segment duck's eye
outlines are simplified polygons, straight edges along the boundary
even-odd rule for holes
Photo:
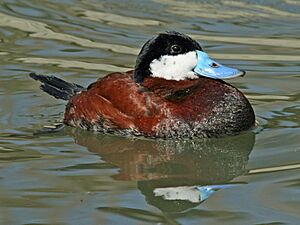
[[[181,47],[180,46],[175,44],[176,45],[172,45],[171,48],[171,53],[180,53],[181,51]]]

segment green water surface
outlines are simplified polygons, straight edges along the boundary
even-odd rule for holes
[[[51,225],[128,224],[300,224],[300,37],[300,1],[296,0],[185,1],[165,0],[138,1],[54,0],[2,0],[0,4],[0,224],[47,224]],[[243,91],[253,105],[257,118],[258,126],[253,130],[237,136],[219,139],[174,141],[139,139],[99,134],[68,128],[56,133],[39,135],[34,134],[45,125],[52,125],[63,118],[65,102],[53,98],[39,90],[38,83],[28,78],[30,72],[56,75],[68,81],[86,85],[112,71],[125,71],[134,66],[137,54],[142,44],[154,35],[164,30],[175,30],[189,34],[201,43],[206,52],[222,63],[247,70],[247,76],[228,81]],[[235,186],[217,191],[204,201],[173,200],[154,194],[158,188],[223,184],[240,183]]]

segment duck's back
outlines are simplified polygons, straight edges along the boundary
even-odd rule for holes
[[[140,85],[135,83],[132,78],[132,71],[125,73],[114,73],[107,76],[90,85],[88,89],[79,94],[74,96],[69,102],[66,109],[64,122],[69,125],[86,129],[104,132],[129,133],[136,135],[141,135],[153,137],[207,137],[227,135],[233,134],[250,128],[254,123],[254,115],[252,107],[240,91],[222,81],[203,77],[195,80],[187,80],[179,81],[165,80],[161,78],[146,78],[144,82]]]

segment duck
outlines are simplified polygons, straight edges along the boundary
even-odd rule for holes
[[[210,58],[198,42],[187,35],[176,31],[166,31],[159,34],[147,41],[142,47],[137,57],[134,69],[126,72],[114,72],[102,77],[87,87],[65,81],[55,76],[30,73],[30,77],[41,82],[41,89],[55,98],[67,101],[63,122],[66,125],[96,132],[111,133],[118,135],[143,136],[150,138],[176,139],[185,138],[213,138],[234,135],[247,130],[254,126],[255,116],[251,104],[241,91],[223,80],[227,79],[245,76],[245,71],[223,65]]]

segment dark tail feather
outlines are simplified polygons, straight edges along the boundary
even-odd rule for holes
[[[32,79],[40,81],[42,83],[40,87],[42,90],[58,99],[68,100],[73,96],[81,92],[81,91],[85,90],[85,88],[79,85],[72,83],[67,82],[61,79],[54,76],[38,75],[35,73],[30,73],[30,75],[29,75]]]

